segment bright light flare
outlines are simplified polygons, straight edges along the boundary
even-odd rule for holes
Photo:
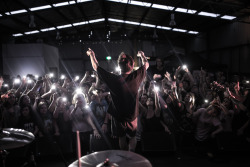
[[[66,96],[65,98],[64,96],[62,99],[63,102],[66,102],[67,100]]]
[[[187,69],[187,65],[183,65],[182,67],[184,70]]]
[[[77,81],[81,78],[78,76],[77,76],[75,77],[75,81]]]
[[[77,88],[76,91],[77,94],[82,94],[82,89],[81,88]]]
[[[17,79],[14,79],[14,84],[19,84],[21,82],[19,78],[15,78]]]
[[[121,70],[121,69],[118,65],[118,68],[117,66],[115,70],[118,72],[122,71]]]
[[[54,77],[54,75],[55,74],[51,73],[49,75],[50,78]]]
[[[54,86],[53,84],[51,87],[51,90],[55,90],[56,88],[55,84]]]
[[[65,79],[65,75],[61,75],[61,77],[60,77],[62,80]]]
[[[27,81],[28,84],[31,84],[32,82],[31,78],[30,80],[29,78]]]
[[[154,89],[157,93],[159,91],[159,87],[158,86],[154,86]]]

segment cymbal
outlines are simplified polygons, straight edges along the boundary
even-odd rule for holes
[[[114,167],[152,167],[151,163],[145,158],[142,156],[138,154],[132,152],[119,150],[108,150],[106,151],[94,152],[94,153],[84,156],[80,158],[81,163],[81,167],[99,167],[104,166],[109,167],[113,166]],[[68,166],[71,167],[78,167],[78,159]],[[107,162],[108,160],[108,164]]]
[[[30,132],[20,129],[9,128],[5,128],[1,130],[0,135],[0,150],[2,150],[16,148],[24,146],[29,143],[30,143],[35,139],[34,135]]]

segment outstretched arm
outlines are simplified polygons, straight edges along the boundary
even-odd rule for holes
[[[141,58],[142,64],[143,65],[145,65],[146,69],[147,70],[149,66],[148,60],[147,59],[144,54],[144,52],[140,51],[139,50],[137,56]]]
[[[90,49],[86,52],[88,56],[90,56],[92,66],[95,71],[97,71],[97,69],[98,65],[99,65],[97,60],[96,59],[94,51],[89,48]]]

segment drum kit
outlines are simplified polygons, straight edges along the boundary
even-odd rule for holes
[[[142,156],[138,154],[131,152],[119,150],[109,150],[105,151],[95,152],[82,157],[70,164],[69,167],[129,167],[152,167],[151,163],[145,158]],[[16,148],[22,147],[30,143],[35,139],[34,135],[30,132],[20,129],[9,128],[5,128],[1,130],[0,131],[0,154],[2,157],[3,163],[2,161],[3,167],[5,167],[6,154],[6,150]]]
[[[9,128],[5,128],[0,130],[0,154],[2,158],[2,163],[3,167],[5,167],[5,162],[7,154],[7,151],[5,150],[12,149],[22,147],[30,143],[35,139],[34,135],[30,132],[20,129]]]
[[[109,150],[105,151],[95,152],[94,153],[81,157],[80,159],[75,161],[71,164],[70,163],[69,167],[152,167],[151,163],[145,158],[142,156],[138,154],[131,152],[119,150]]]

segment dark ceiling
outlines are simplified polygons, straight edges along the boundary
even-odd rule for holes
[[[143,0],[139,1],[129,0],[73,0],[69,1],[61,0],[0,0],[0,35],[5,38],[12,37],[16,43],[38,42],[51,43],[55,43],[67,41],[78,41],[95,40],[99,41],[108,40],[119,40],[124,38],[135,39],[150,39],[154,38],[161,39],[169,38],[174,39],[178,38],[181,39],[196,36],[192,33],[202,33],[207,32],[220,26],[234,22],[243,22],[250,25],[246,20],[250,15],[250,0]],[[200,15],[200,12],[206,12],[219,15],[212,17]],[[171,14],[174,14],[174,20],[177,24],[170,27]],[[47,6],[47,9],[37,10],[33,8],[41,6]],[[233,20],[223,19],[223,16],[235,16]],[[63,28],[57,27],[67,25],[71,27]],[[43,32],[48,28],[55,29],[49,31]],[[99,22],[93,23],[98,19],[102,20]],[[26,35],[30,32],[36,32],[33,34]],[[35,26],[31,25],[33,19]],[[159,9],[159,6],[167,9]],[[143,24],[151,24],[148,27]],[[181,8],[186,10],[180,12]],[[131,21],[125,23],[120,21]],[[18,11],[22,13],[14,14]],[[160,29],[166,28],[171,30]],[[76,25],[80,23],[83,25]],[[17,36],[13,37],[15,33]]]

